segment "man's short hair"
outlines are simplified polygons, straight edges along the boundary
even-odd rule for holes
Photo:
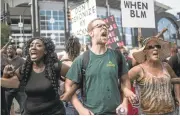
[[[87,29],[88,33],[89,32],[92,30],[93,26],[92,25],[94,21],[98,20],[102,20],[103,22],[103,19],[99,18],[95,18],[97,19],[93,19],[93,20],[89,22]]]
[[[13,48],[16,52],[16,46],[11,44],[9,46],[8,44],[8,48],[10,46],[12,46],[12,50]]]

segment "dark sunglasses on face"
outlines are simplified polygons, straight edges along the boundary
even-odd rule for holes
[[[156,49],[161,49],[161,45],[157,45],[151,46],[151,45],[146,48],[146,49],[150,50],[151,49],[158,48]]]

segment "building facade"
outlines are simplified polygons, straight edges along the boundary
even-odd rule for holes
[[[54,42],[56,46],[56,51],[58,52],[64,49],[65,41],[66,37],[65,39],[64,28],[65,30],[64,23],[64,0],[38,0],[38,6],[39,16],[40,34],[42,37],[51,38]],[[32,37],[31,18],[30,5],[28,4],[32,1],[30,0],[6,0],[7,4],[8,2],[10,6],[10,11],[12,23],[11,25],[12,33],[12,37],[15,38],[16,42],[23,42],[27,40]],[[180,26],[177,24],[175,19],[171,17],[167,17],[166,15],[161,15],[167,10],[171,8],[155,1],[155,14],[156,28],[154,29],[142,29],[142,33],[144,37],[144,38],[150,36],[155,35],[165,27],[169,28],[167,32],[163,35],[166,40],[175,42],[179,44],[179,41],[177,31],[178,30]],[[121,24],[120,0],[108,0],[109,2],[110,11],[110,15],[114,15],[116,20],[117,25],[121,36],[123,39],[125,45],[131,48],[132,47],[137,46],[137,29],[135,28],[123,28]],[[97,8],[97,17],[103,18],[107,17],[107,15],[106,0],[96,0]],[[69,0],[68,4],[72,9],[81,4],[86,0]],[[86,38],[80,38],[81,43],[85,43],[89,40]],[[18,27],[19,22],[23,22],[23,28]]]

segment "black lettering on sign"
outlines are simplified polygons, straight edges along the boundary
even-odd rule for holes
[[[81,30],[77,30],[76,34],[79,35],[85,35],[87,33],[87,29],[79,29]]]
[[[124,1],[124,4],[125,8],[129,8],[130,10],[130,17],[135,18],[147,18],[146,10],[148,10],[148,3],[143,1],[132,1],[134,2],[130,1],[126,0],[128,1]]]
[[[85,24],[85,19],[80,21],[80,26],[84,26]]]
[[[144,9],[148,10],[148,3],[144,2],[138,2],[134,1],[136,2],[128,1],[124,1],[124,4],[125,8],[129,8],[133,9],[131,8],[138,9],[143,9],[144,11]]]
[[[131,17],[135,17],[135,13],[134,10],[130,10],[130,15]]]
[[[130,10],[130,15],[133,19],[135,17],[138,18],[147,18],[146,11],[142,11],[134,10]]]

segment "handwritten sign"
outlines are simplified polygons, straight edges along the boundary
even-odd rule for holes
[[[109,24],[109,30],[108,39],[107,46],[110,48],[114,49],[118,46],[124,45],[122,40],[121,39],[121,38],[117,25],[115,21],[115,19],[113,15],[112,15],[108,17],[103,20],[105,21],[108,26]]]
[[[96,0],[89,0],[83,4],[80,5],[71,11],[72,23],[72,33],[77,36],[83,36],[88,34],[87,31],[87,27],[90,21],[96,18],[97,18],[96,4]]]
[[[121,0],[122,17],[122,26],[125,27],[131,27],[140,28],[138,27],[145,28],[155,28],[155,24],[154,7],[154,0]]]

